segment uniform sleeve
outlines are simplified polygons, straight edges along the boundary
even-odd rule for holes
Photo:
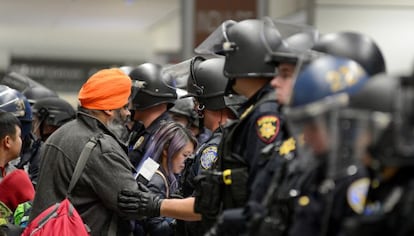
[[[246,142],[246,151],[245,156],[250,167],[249,174],[250,181],[255,178],[256,175],[260,168],[261,168],[267,163],[264,163],[265,160],[260,160],[261,153],[264,147],[265,147],[271,143],[283,139],[284,135],[283,129],[281,129],[282,123],[281,119],[277,112],[276,107],[272,110],[268,108],[269,112],[259,114],[254,117],[249,124],[249,129]]]

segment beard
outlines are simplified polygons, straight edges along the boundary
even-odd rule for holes
[[[115,115],[113,119],[108,122],[108,129],[116,135],[121,141],[126,142],[128,138],[129,132],[126,125],[128,121],[129,117],[122,117],[120,110],[118,109],[119,110],[115,110]]]

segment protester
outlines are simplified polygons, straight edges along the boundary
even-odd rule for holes
[[[19,156],[21,149],[22,145],[21,132],[21,124],[19,120],[11,113],[0,110],[0,139],[1,143],[0,148],[0,183],[5,176],[11,174],[17,168],[10,164],[10,161],[15,160]]]
[[[117,117],[116,112],[122,110],[128,114],[127,105],[131,90],[131,79],[118,69],[102,69],[91,76],[83,85],[79,92],[78,97],[80,104],[76,119],[65,124],[53,133],[44,144],[41,154],[40,174],[30,219],[31,221],[44,210],[54,204],[61,201],[66,197],[68,186],[78,159],[86,143],[93,137],[97,138],[98,143],[91,153],[80,178],[69,198],[81,216],[85,224],[89,226],[92,235],[110,234],[115,235],[127,235],[131,233],[129,218],[135,218],[142,217],[141,211],[129,216],[117,206],[117,194],[122,189],[127,189],[138,191],[138,186],[133,176],[134,169],[127,156],[127,149],[114,133],[110,131]],[[156,202],[152,198],[150,202]]]

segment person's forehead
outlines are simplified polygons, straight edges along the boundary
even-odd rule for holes
[[[281,63],[278,65],[278,69],[281,70],[290,70],[288,69],[294,70],[296,65],[292,63]]]

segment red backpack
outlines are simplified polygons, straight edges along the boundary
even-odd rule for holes
[[[92,150],[97,144],[96,138],[92,138],[85,146],[76,165],[73,175],[70,182],[66,198],[61,202],[51,206],[39,214],[36,218],[32,220],[22,234],[22,236],[50,236],[54,235],[67,236],[89,236],[90,229],[84,223],[79,214],[71,203],[69,199],[70,194],[83,171],[83,169]]]
[[[87,236],[89,235],[88,231],[90,231],[84,223],[82,219],[74,207],[71,203],[67,197],[61,202],[49,207],[36,217],[27,227],[23,232],[22,236],[39,236],[58,235],[67,236],[71,235],[75,236]]]

